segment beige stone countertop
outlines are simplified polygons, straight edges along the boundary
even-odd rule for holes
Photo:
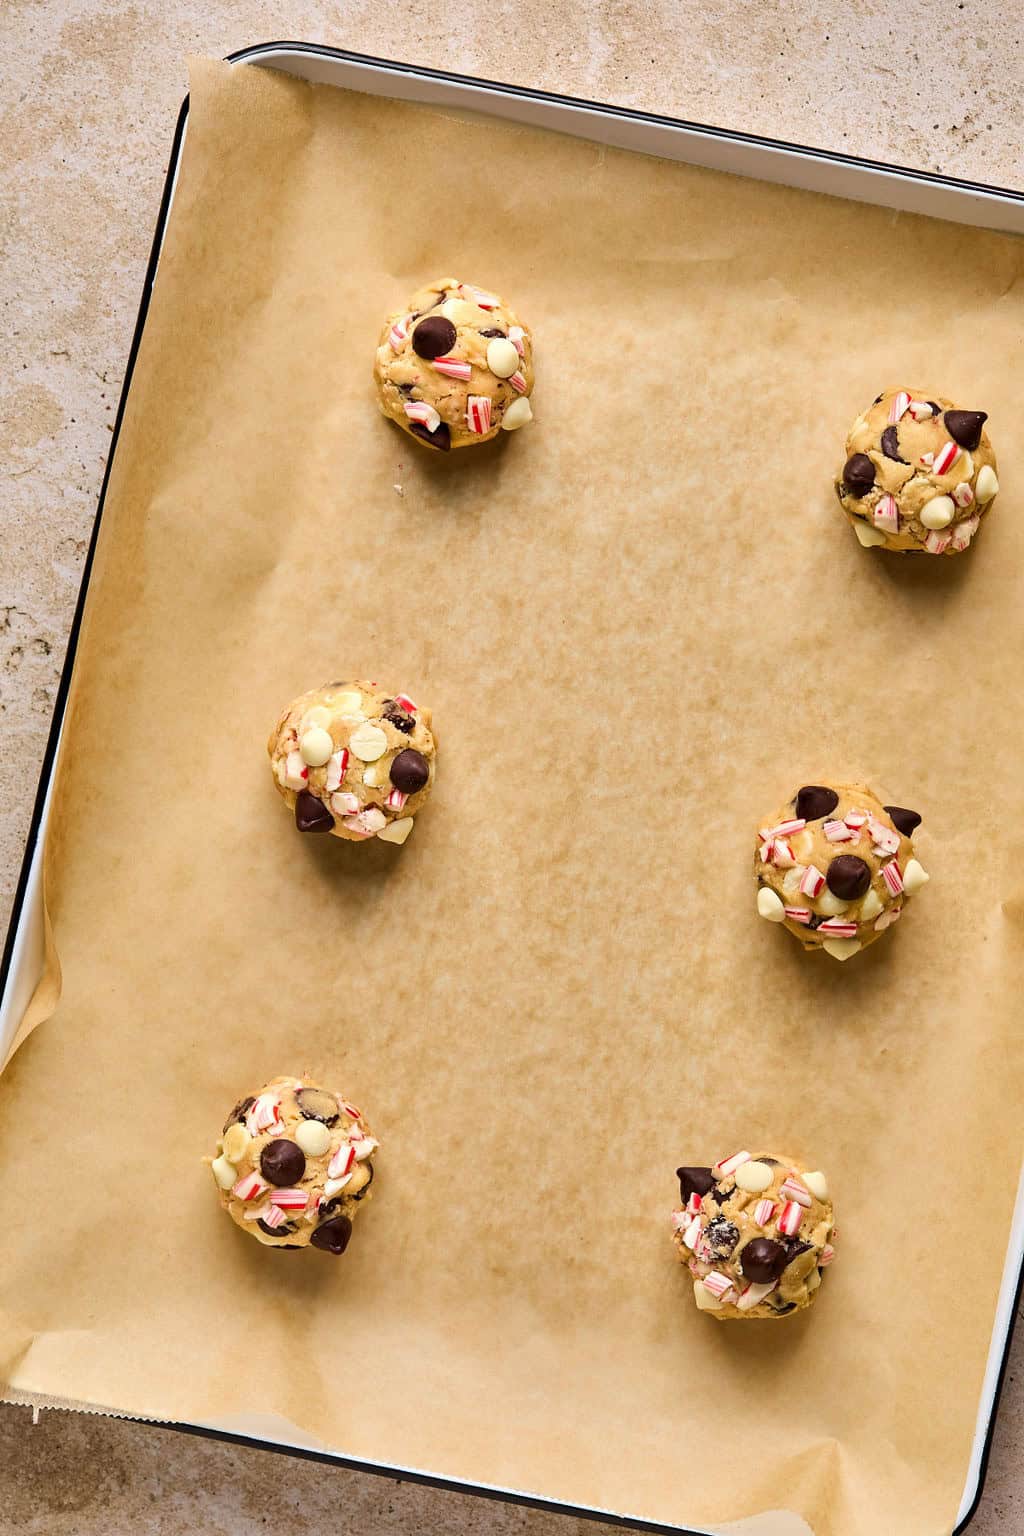
[[[444,0],[247,0],[3,0],[0,11],[4,88],[0,102],[0,278],[4,339],[0,386],[0,457],[5,467],[0,513],[0,931],[6,923],[118,398],[189,52],[220,56],[249,44],[295,38],[598,99],[1024,190],[1020,135],[1024,7],[995,0],[853,0],[841,7],[678,0]],[[229,1536],[276,1530],[507,1536],[598,1536],[609,1527],[303,1462],[140,1425],[83,1416],[1,1407],[0,1412],[0,1536],[121,1536],[121,1532]],[[1020,1329],[1011,1360],[985,1497],[971,1529],[975,1536],[1024,1532],[1024,1334]]]

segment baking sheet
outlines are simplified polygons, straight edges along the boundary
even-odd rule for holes
[[[8,1190],[32,1188],[32,1203],[7,1200],[0,1359],[14,1388],[179,1419],[273,1411],[343,1451],[667,1521],[716,1522],[784,1505],[824,1532],[948,1530],[960,1497],[1015,1189],[1020,1062],[1007,995],[1020,945],[1015,727],[1002,710],[1016,670],[1014,478],[1018,246],[1011,240],[717,176],[564,139],[199,64],[182,177],[104,519],[50,835],[49,890],[65,998],[4,1075],[0,1159]],[[382,1185],[340,1269],[288,1263],[234,1237],[193,1167],[237,1089],[297,1064],[340,1079],[383,1131]],[[775,1330],[722,1330],[694,1314],[666,1235],[675,1163],[713,1158],[753,1139],[811,1156],[831,1173],[844,1241],[815,1315]],[[751,914],[750,829],[791,783],[863,773],[884,795],[924,811],[921,854],[935,877],[896,936],[841,970],[804,956]],[[296,839],[269,786],[261,742],[280,703],[336,669],[390,677],[434,705],[442,746],[438,791],[405,850],[325,848]],[[375,417],[367,365],[381,316],[458,250],[465,275],[508,294],[538,334],[537,425],[518,439],[448,461],[428,460]],[[888,380],[906,375],[990,410],[1005,491],[970,561],[898,565],[862,554],[832,509],[829,479],[848,418]]]

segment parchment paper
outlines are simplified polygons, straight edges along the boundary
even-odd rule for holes
[[[203,62],[195,65],[185,161],[105,514],[48,849],[49,900],[64,999],[8,1066],[0,1094],[4,1248],[0,1361],[12,1389],[173,1419],[273,1413],[344,1452],[666,1521],[712,1523],[785,1507],[825,1536],[948,1531],[961,1494],[1021,1155],[1020,961],[1024,832],[1020,778],[1020,246],[1009,239],[604,150],[585,143]],[[841,969],[756,918],[749,861],[756,820],[801,781],[858,776],[925,815],[918,849],[933,878],[896,934]],[[838,1205],[840,1256],[810,1317],[776,1326],[719,1326],[695,1312],[668,1237],[676,1168],[743,1147],[802,1155],[828,1171]],[[277,1072],[305,1068],[345,1088],[381,1132],[380,1179],[344,1261],[266,1252],[230,1227],[200,1164],[233,1098]],[[263,740],[282,703],[325,678],[353,673],[392,680],[434,707],[441,745],[437,791],[404,850],[298,837],[271,786]],[[380,320],[421,281],[450,268],[511,298],[537,333],[536,426],[489,449],[430,459],[376,415],[369,370]],[[884,384],[906,379],[989,411],[1004,493],[968,559],[903,561],[861,551],[834,509],[830,481],[848,422]]]

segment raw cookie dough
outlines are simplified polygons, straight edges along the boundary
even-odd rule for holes
[[[534,382],[531,333],[500,298],[452,277],[443,277],[412,295],[406,307],[386,323],[376,352],[374,374],[381,411],[419,441],[442,451],[478,444],[496,436],[499,430],[514,431],[533,419],[529,398]]]
[[[762,1154],[755,1159],[745,1150],[711,1167],[685,1167],[678,1169],[682,1206],[673,1213],[673,1238],[680,1260],[692,1272],[695,1305],[718,1319],[775,1318],[794,1314],[814,1303],[824,1272],[834,1258],[834,1217],[827,1182],[821,1171],[804,1171],[790,1159]]]
[[[783,924],[808,949],[821,949],[842,961],[864,948],[901,917],[905,903],[929,878],[915,856],[911,839],[922,818],[916,812],[897,806],[883,806],[864,785],[836,785],[805,785],[760,827],[754,865],[758,884],[757,911],[766,920]]]
[[[846,442],[844,464],[835,483],[839,501],[863,546],[936,554],[957,554],[968,547],[999,488],[994,452],[983,428],[988,415],[982,411],[956,409],[950,401],[923,390],[902,388],[885,390],[854,423]]]
[[[336,1255],[343,1253],[351,1236],[352,1222],[363,1201],[369,1198],[373,1175],[373,1155],[378,1146],[359,1110],[340,1096],[303,1078],[279,1077],[258,1092],[239,1101],[225,1123],[215,1157],[203,1160],[211,1167],[223,1207],[238,1226],[265,1245],[280,1248],[315,1247]]]
[[[348,840],[363,841],[373,838],[401,845],[413,829],[413,819],[429,797],[434,779],[435,740],[431,730],[431,712],[402,693],[388,693],[373,682],[332,682],[299,697],[283,712],[269,738],[268,747],[276,787],[294,812],[299,831],[331,834]]]

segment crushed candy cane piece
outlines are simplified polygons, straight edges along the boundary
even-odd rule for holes
[[[406,401],[403,406],[407,416],[411,421],[421,424],[431,433],[435,432],[439,426],[441,421],[440,415],[435,408],[425,401]]]
[[[879,857],[889,854],[894,854],[898,852],[900,844],[899,833],[872,817],[869,821],[868,826],[869,834],[872,838],[873,850]]]
[[[399,693],[394,696],[394,702],[405,712],[409,714],[416,714],[418,710],[417,704],[407,695],[403,693]]]
[[[884,931],[887,927],[899,920],[902,914],[902,907],[896,907],[884,912],[878,917],[873,926],[876,932]]]
[[[834,1261],[835,1253],[835,1248],[830,1244],[825,1244],[818,1258],[818,1267],[827,1267]]]
[[[297,792],[306,787],[309,770],[298,750],[294,749],[288,752],[285,762],[285,769],[284,782],[286,787]]]
[[[966,549],[970,544],[980,524],[980,517],[976,515],[967,519],[955,528],[952,537],[953,548],[959,551]]]
[[[779,1232],[787,1236],[793,1236],[797,1234],[803,1219],[803,1207],[796,1200],[790,1200],[783,1205],[776,1224]]]
[[[873,510],[873,520],[876,526],[888,532],[898,532],[900,519],[898,505],[894,497],[888,493],[883,493]]]
[[[855,832],[843,821],[835,820],[824,822],[822,830],[827,840],[831,842],[840,842],[854,840]]]
[[[277,1205],[270,1204],[259,1212],[254,1214],[255,1218],[262,1221],[265,1226],[274,1229],[281,1225],[286,1219],[285,1210]]]
[[[910,406],[910,398],[908,393],[904,391],[899,391],[891,402],[888,419],[889,424],[895,424],[899,422]]]
[[[780,1188],[780,1193],[787,1201],[796,1203],[809,1209],[813,1201],[810,1193],[801,1182],[791,1175],[783,1183]]]
[[[404,806],[408,798],[407,793],[401,791],[394,787],[387,795],[385,802],[389,808],[400,809]]]
[[[524,356],[524,338],[525,332],[521,326],[509,326],[508,338],[512,343],[521,357]]]
[[[836,917],[827,919],[820,924],[817,931],[824,936],[835,938],[852,938],[857,936],[857,923]]]
[[[328,761],[325,788],[328,793],[337,791],[348,766],[349,754],[348,750],[343,748],[333,753]]]
[[[761,1284],[755,1283],[748,1284],[740,1294],[736,1303],[737,1309],[741,1311],[746,1311],[750,1310],[761,1302],[773,1291],[777,1288],[778,1280],[770,1283]]]
[[[926,452],[920,456],[919,462],[930,469],[933,464],[934,460],[934,453],[930,452]]]
[[[897,862],[894,858],[893,860],[881,867],[880,871],[884,882],[892,895],[899,895],[903,889],[903,877]]]
[[[238,1179],[231,1189],[231,1194],[235,1197],[244,1201],[252,1200],[265,1193],[269,1186],[258,1174],[252,1172]]]
[[[350,1103],[346,1101],[339,1101],[341,1111],[357,1122],[362,1118],[360,1110]]]
[[[672,1221],[674,1230],[678,1232],[683,1232],[688,1228],[693,1218],[686,1210],[679,1209],[673,1212]]]
[[[510,376],[508,381],[515,390],[521,394],[525,393],[527,388],[527,382],[522,372],[517,370]]]
[[[953,499],[957,506],[961,508],[965,508],[973,503],[974,499],[974,493],[972,488],[967,481],[963,481],[956,486],[951,493]]]
[[[719,1272],[713,1270],[703,1278],[702,1283],[711,1294],[720,1299],[724,1298],[728,1292],[733,1289],[733,1283],[730,1277]]]
[[[329,1178],[336,1178],[349,1173],[355,1161],[355,1150],[351,1143],[346,1143],[338,1147],[332,1156],[327,1170]]]
[[[849,811],[844,818],[846,825],[855,830],[858,830],[868,822],[869,818],[868,813],[862,810],[854,808]]]
[[[951,440],[947,440],[935,455],[933,461],[932,470],[935,475],[943,475],[955,464],[962,451],[959,445]]]
[[[297,1188],[275,1188],[270,1191],[268,1199],[273,1206],[283,1209],[304,1209],[307,1204],[308,1198],[307,1191]]]
[[[246,1125],[252,1135],[259,1134],[280,1124],[281,1118],[278,1098],[272,1094],[262,1094],[255,1100],[246,1112]]]
[[[430,366],[442,374],[463,381],[467,381],[471,378],[472,369],[469,362],[451,357],[441,357],[432,360]]]
[[[331,808],[336,814],[347,817],[351,817],[358,813],[360,804],[358,796],[351,792],[341,792],[332,794],[330,804]]]
[[[712,1171],[717,1177],[724,1177],[735,1172],[736,1169],[752,1159],[752,1155],[747,1151],[741,1151],[715,1164]]]
[[[356,1161],[363,1161],[380,1145],[375,1138],[368,1136],[363,1136],[352,1142],[352,1149]]]
[[[792,818],[780,823],[769,831],[768,835],[775,838],[786,837],[804,829],[807,823],[805,818]]]
[[[407,315],[393,321],[389,331],[389,341],[393,350],[398,351],[407,337],[411,317]]]
[[[463,293],[469,296],[472,302],[482,309],[491,310],[498,308],[501,300],[496,296],[463,283],[461,287]]]
[[[914,400],[909,400],[908,409],[916,421],[920,422],[931,418],[934,414],[930,403],[926,401]]]
[[[328,1178],[325,1182],[325,1197],[330,1198],[349,1184],[354,1175],[354,1171],[334,1179]]]
[[[702,1226],[699,1217],[691,1220],[690,1224],[684,1234],[683,1240],[686,1247],[692,1252],[696,1251],[701,1240],[702,1234]]]
[[[752,1215],[755,1224],[765,1228],[771,1221],[776,1209],[776,1202],[769,1199],[761,1199],[754,1207]]]
[[[699,1215],[702,1208],[702,1196],[695,1191],[690,1195],[686,1208],[691,1215]]]
[[[810,923],[812,915],[811,909],[799,907],[790,907],[788,906],[784,908],[785,917],[790,920],[805,925]]]
[[[491,422],[491,402],[488,396],[469,396],[467,400],[466,420],[470,431],[476,434],[484,434],[490,430]]]
[[[800,882],[799,888],[802,893],[812,898],[816,898],[824,888],[826,882],[824,874],[814,865],[808,865]]]
[[[938,554],[944,553],[953,541],[953,534],[946,532],[933,531],[928,532],[924,542],[924,547],[929,553]]]

